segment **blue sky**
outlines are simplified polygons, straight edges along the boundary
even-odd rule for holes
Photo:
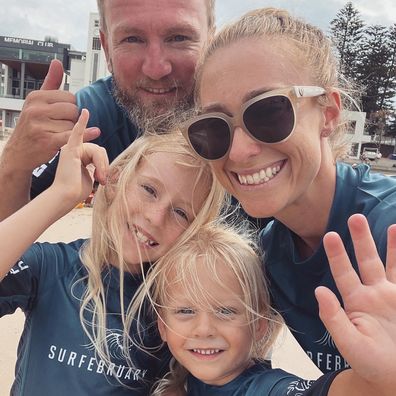
[[[56,36],[60,42],[71,44],[77,50],[86,51],[88,17],[89,13],[96,11],[96,0],[0,0],[0,35],[27,38],[41,40],[46,36]],[[229,20],[236,18],[247,10],[267,6],[272,6],[284,8],[327,31],[330,22],[341,8],[346,4],[347,0],[274,0],[270,1],[264,0],[217,0],[216,10],[218,26]],[[356,0],[352,2],[359,11],[363,20],[368,24],[380,24],[386,26],[396,23],[396,0]]]

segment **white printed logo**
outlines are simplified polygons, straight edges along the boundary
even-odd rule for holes
[[[300,379],[295,381],[294,381],[289,384],[286,395],[290,395],[291,394],[294,396],[302,396],[305,391],[309,389],[314,381],[312,380],[306,380]]]
[[[319,339],[314,342],[321,345],[326,345],[331,348],[336,349],[336,346],[333,339],[328,331],[325,331],[325,334]]]
[[[125,350],[123,343],[123,335],[121,330],[115,329],[106,329],[106,339],[110,354],[111,359],[117,359],[124,360],[126,355]],[[85,347],[93,352],[95,349],[94,345],[91,343]],[[129,345],[127,353],[131,350],[132,346]]]
[[[29,268],[29,266],[25,264],[22,260],[20,260],[10,269],[9,274],[10,275],[15,275]]]
[[[57,157],[58,153],[46,164],[43,164],[40,166],[34,169],[32,173],[34,176],[38,178],[45,170],[51,162],[53,162],[56,157]]]

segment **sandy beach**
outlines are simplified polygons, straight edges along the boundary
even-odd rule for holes
[[[10,394],[10,389],[13,381],[16,358],[16,352],[19,338],[23,328],[24,316],[19,309],[15,314],[0,318],[0,396],[6,396]],[[316,378],[321,374],[291,336],[289,332],[286,332],[279,337],[273,352],[273,362],[275,366],[280,367],[287,371],[291,372],[306,378]],[[81,237],[89,237],[91,225],[92,208],[83,208],[79,209],[75,209],[50,227],[38,240],[42,241],[57,242],[61,241],[68,242]],[[0,140],[0,152],[6,142]]]

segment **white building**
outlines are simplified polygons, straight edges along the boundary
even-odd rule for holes
[[[25,99],[28,93],[34,90],[40,89],[48,70],[48,66],[53,59],[58,59],[65,65],[67,58],[67,52],[70,48],[70,45],[51,41],[42,41],[6,36],[0,36],[0,71],[1,75],[0,104],[0,110],[1,124],[0,133],[3,134],[6,128],[13,128],[21,110]]]
[[[64,89],[74,93],[83,87],[88,85],[100,78],[109,74],[103,50],[101,48],[99,29],[99,13],[91,13],[89,17],[87,52],[76,51],[71,49],[69,44],[64,44],[48,41],[40,41],[23,38],[0,36],[0,138],[4,135],[5,130],[14,128],[18,118],[27,94],[33,90],[40,89],[52,59],[59,59],[63,64],[65,72],[64,81]]]
[[[90,13],[89,19],[88,32],[87,49],[86,53],[83,53],[76,51],[69,50],[69,63],[66,89],[75,94],[79,89],[92,83],[98,79],[106,76],[110,74],[108,71],[105,56],[101,46],[99,30],[99,13]]]
[[[361,151],[362,144],[367,143],[372,141],[372,137],[367,133],[366,134],[364,129],[366,117],[366,112],[350,111],[344,111],[343,115],[346,121],[351,123],[350,133],[348,133],[347,138],[350,144],[349,158],[359,159]]]
[[[101,46],[99,31],[99,13],[90,13],[88,31],[88,35],[87,48],[84,81],[84,86],[88,85],[94,82],[98,79],[102,77],[106,76],[110,74],[108,71],[105,56]]]

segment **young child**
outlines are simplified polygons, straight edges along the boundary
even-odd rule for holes
[[[315,381],[307,381],[278,369],[273,369],[262,359],[273,343],[282,322],[280,318],[270,307],[268,289],[262,271],[259,258],[247,239],[233,231],[219,226],[205,226],[187,242],[163,257],[147,276],[145,293],[149,296],[158,315],[158,326],[162,338],[167,344],[174,357],[169,374],[157,384],[154,395],[203,395],[207,396],[224,395],[333,395],[364,396],[393,395],[396,383],[396,343],[394,339],[396,328],[396,264],[396,227],[391,228],[388,247],[387,279],[381,262],[376,252],[367,223],[362,215],[350,218],[350,227],[363,280],[362,284],[351,266],[338,235],[331,233],[325,237],[325,245],[335,280],[343,298],[345,311],[340,306],[335,296],[327,288],[318,288],[316,292],[322,319],[340,349],[348,360],[352,368],[324,375]]]
[[[147,353],[139,347],[143,343],[148,349],[152,345],[158,345],[160,338],[155,327],[149,328],[144,321],[138,324],[128,313],[135,293],[142,281],[148,266],[202,225],[217,216],[223,199],[223,190],[213,179],[209,168],[194,156],[179,133],[157,136],[145,136],[137,140],[108,167],[107,157],[103,148],[82,141],[89,114],[83,110],[66,146],[61,149],[60,161],[55,180],[52,186],[16,213],[0,223],[0,316],[13,313],[19,307],[26,313],[26,320],[18,351],[15,380],[11,394],[16,395],[147,395],[152,381],[162,375],[163,368],[168,366],[169,352],[164,349]],[[96,178],[101,184],[95,198],[93,213],[92,237],[89,241],[78,240],[71,243],[38,243],[31,245],[46,228],[73,208],[92,192],[92,179],[88,169],[94,165]]]

